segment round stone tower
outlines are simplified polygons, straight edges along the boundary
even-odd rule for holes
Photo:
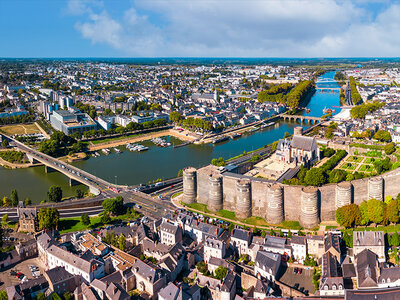
[[[182,200],[184,203],[191,204],[196,202],[197,195],[196,176],[196,169],[192,167],[188,167],[183,170],[183,196]]]
[[[236,209],[235,214],[236,212],[236,217],[241,218],[246,218],[250,217],[252,213],[251,210],[251,184],[250,180],[244,179],[237,181],[236,186],[237,190]]]
[[[310,186],[302,188],[301,202],[301,206],[300,225],[305,228],[309,229],[314,228],[319,225],[318,204],[318,188]]]
[[[370,177],[368,181],[368,199],[372,199],[372,198],[383,201],[383,178],[381,177]]]
[[[299,126],[298,126],[294,128],[294,135],[297,135],[302,136],[303,134],[303,127]]]
[[[342,182],[336,185],[336,192],[335,207],[336,209],[343,206],[350,204],[351,204],[352,196],[352,184],[349,182]]]
[[[267,198],[267,221],[268,223],[277,224],[281,223],[284,219],[283,198],[283,188],[280,184],[275,184],[270,187],[269,192]]]
[[[223,201],[222,180],[222,176],[218,174],[213,174],[215,175],[210,175],[209,180],[209,187],[210,185],[209,193],[208,208],[212,211],[218,211],[222,209],[223,207]]]

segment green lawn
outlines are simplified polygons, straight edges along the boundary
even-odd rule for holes
[[[366,164],[370,164],[374,162],[375,160],[375,159],[371,157],[367,157],[364,162]]]
[[[122,140],[138,136],[140,136],[140,134],[132,134],[130,135],[122,136],[109,138],[101,139],[92,141],[92,142],[94,145],[104,143],[113,141]]]
[[[280,225],[285,228],[290,229],[297,230],[301,230],[302,228],[299,222],[297,221],[283,221]]]
[[[226,210],[221,210],[216,213],[216,214],[221,217],[233,220],[237,220],[236,215],[235,217],[235,212],[230,211]]]
[[[360,163],[362,162],[364,158],[362,157],[356,156],[352,156],[348,158],[347,161],[352,162]]]
[[[342,232],[347,232],[351,234],[352,236],[352,232],[355,231],[384,231],[385,233],[389,233],[400,232],[400,224],[398,224],[394,225],[381,226],[373,227],[369,227],[363,228],[365,227],[360,227],[353,229],[352,228],[348,229],[342,230]]]
[[[357,165],[358,164],[355,164],[347,162],[348,163],[344,163],[341,168],[343,169],[350,170],[355,170]]]
[[[359,171],[366,172],[372,172],[374,168],[372,165],[367,165],[363,164],[359,169]]]
[[[60,234],[64,234],[64,233],[80,231],[90,228],[95,228],[101,225],[100,218],[101,217],[91,217],[91,225],[87,226],[83,224],[82,224],[80,216],[75,218],[69,218],[61,219],[58,226]]]

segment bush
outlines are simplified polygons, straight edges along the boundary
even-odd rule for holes
[[[326,183],[327,179],[327,178],[326,174],[323,169],[319,168],[315,168],[308,170],[304,179],[305,184],[315,186],[321,186]]]
[[[387,143],[389,144],[385,145],[384,150],[387,155],[389,155],[395,152],[396,148],[394,143],[393,142],[391,143]]]
[[[334,155],[326,162],[320,167],[324,172],[326,172],[330,170],[333,170],[337,165],[347,154],[348,153],[344,150],[338,150],[335,155]]]

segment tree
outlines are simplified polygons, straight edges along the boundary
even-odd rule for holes
[[[100,220],[102,224],[107,224],[111,222],[111,216],[110,218],[109,213],[104,212],[101,216],[101,219]]]
[[[39,227],[40,230],[45,229],[53,229],[57,228],[59,219],[59,214],[58,210],[54,208],[49,207],[47,208],[41,208],[38,213]]]
[[[179,123],[182,119],[182,117],[180,113],[175,111],[173,111],[169,114],[169,118],[171,122],[175,123]]]
[[[226,276],[228,271],[226,267],[220,266],[215,270],[215,278],[221,280],[223,280]]]
[[[50,202],[57,202],[61,201],[62,197],[62,190],[60,186],[51,186],[48,192],[47,193],[48,198]]]
[[[395,152],[396,148],[394,143],[392,142],[387,144],[386,144],[384,148],[385,153],[388,155],[389,155]]]
[[[44,293],[39,292],[37,295],[36,300],[46,300],[46,297]]]
[[[120,196],[119,196],[115,198],[110,198],[103,201],[102,205],[105,212],[110,213],[111,213],[114,215],[119,215],[123,213],[124,213],[125,207],[124,209],[123,198]]]
[[[91,221],[90,222],[90,218],[87,213],[83,213],[81,216],[81,220],[82,224],[86,226],[90,225]]]
[[[361,213],[359,207],[355,204],[351,204],[340,207],[336,211],[335,216],[337,221],[340,225],[345,227],[348,228],[360,224],[361,220]]]
[[[76,191],[76,197],[80,199],[84,197],[84,192],[82,190],[78,189]]]
[[[399,246],[400,242],[400,237],[398,233],[396,232],[394,233],[390,236],[389,241],[390,246],[395,247]]]
[[[196,264],[196,267],[200,273],[204,274],[205,273],[208,271],[208,267],[207,263],[203,262],[205,261],[200,261],[200,262]]]
[[[5,196],[2,201],[3,201],[3,205],[4,207],[8,207],[12,206],[12,202],[9,197]]]
[[[382,201],[375,199],[371,199],[367,201],[368,207],[368,214],[370,221],[376,224],[381,224],[384,219],[384,214],[383,216],[384,208],[384,204]]]
[[[118,247],[121,251],[125,251],[126,249],[126,240],[125,236],[121,233],[118,239]]]
[[[19,201],[18,194],[16,190],[15,189],[11,191],[10,195],[10,199],[12,203],[13,206],[17,206]]]
[[[399,200],[395,199],[392,199],[387,203],[386,208],[386,214],[389,222],[396,223],[398,223],[400,219],[399,214]]]
[[[31,205],[32,203],[31,199],[27,197],[24,199],[24,205],[25,207]]]
[[[336,183],[341,182],[345,180],[347,175],[346,171],[338,169],[335,169],[331,171],[329,175],[329,183]]]
[[[2,218],[2,222],[3,224],[7,224],[9,221],[9,219],[8,214],[4,214]]]
[[[390,142],[391,140],[391,136],[389,132],[387,131],[382,130],[378,130],[374,135],[374,139],[375,139],[382,142]]]
[[[332,128],[327,128],[325,131],[324,137],[328,139],[334,138],[333,137],[334,133],[333,135],[334,129]]]
[[[7,148],[9,145],[9,143],[7,139],[3,139],[2,143],[2,147]]]
[[[369,214],[368,209],[368,203],[365,201],[363,201],[360,205],[359,207],[361,215],[360,225],[368,225],[370,222]]]
[[[348,231],[345,231],[343,235],[343,241],[345,244],[347,248],[352,248],[353,246],[353,237],[352,230],[350,234],[349,235]]]
[[[8,295],[6,291],[5,290],[1,290],[0,293],[0,300],[8,300]]]
[[[72,294],[69,292],[65,292],[63,295],[63,299],[66,300],[72,300],[73,298]]]
[[[326,183],[326,175],[324,171],[322,169],[318,168],[313,168],[308,171],[307,171],[304,181],[307,185],[317,186],[321,186]]]

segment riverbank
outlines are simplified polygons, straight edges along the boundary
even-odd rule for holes
[[[84,160],[88,158],[87,154],[83,152],[79,152],[81,153],[76,153],[74,154],[61,157],[58,158],[58,159],[67,163],[77,162],[80,161]]]
[[[0,165],[8,169],[19,169],[28,168],[41,165],[41,163],[31,164],[33,163],[15,163],[9,162],[4,159],[0,157]],[[14,151],[16,150],[8,149],[0,149],[1,152],[10,151]]]
[[[158,137],[169,136],[167,135],[173,136],[185,142],[193,142],[196,138],[192,136],[187,131],[180,132],[174,129],[169,129],[167,130],[138,135],[122,137],[121,139],[114,140],[96,144],[90,143],[89,147],[89,151],[95,151],[107,148],[120,146],[129,143],[135,143],[140,142],[154,138]]]

